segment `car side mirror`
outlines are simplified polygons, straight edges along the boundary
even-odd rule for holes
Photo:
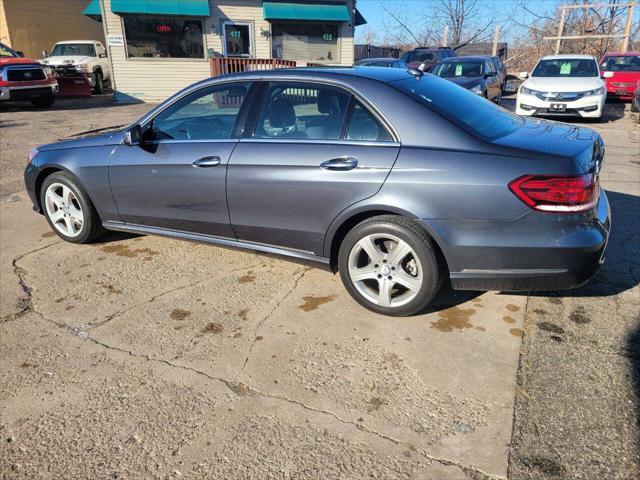
[[[529,77],[529,72],[525,71],[524,72],[520,72],[518,75],[520,78],[525,79]]]
[[[492,71],[485,73],[485,78],[489,78],[497,76],[497,72]]]
[[[18,56],[24,58],[22,57],[26,57],[25,56],[23,51],[18,51],[20,50],[16,51],[16,53]]]
[[[127,129],[124,133],[124,144],[130,146],[139,146],[142,142],[142,130],[140,124],[136,124]]]
[[[45,50],[44,49],[41,53],[42,58],[47,58],[49,56],[47,51]]]

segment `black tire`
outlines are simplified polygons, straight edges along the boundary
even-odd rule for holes
[[[101,94],[104,92],[104,88],[103,77],[102,72],[98,71],[96,72],[95,73],[95,80],[94,93],[97,94]]]
[[[52,95],[45,95],[47,96],[38,97],[31,100],[31,102],[35,107],[40,108],[47,108],[52,106],[56,98]]]
[[[367,219],[356,226],[346,235],[340,246],[338,258],[338,267],[343,284],[349,293],[359,304],[372,311],[383,315],[403,317],[413,315],[425,309],[432,300],[440,288],[445,275],[442,267],[438,261],[435,249],[429,236],[421,227],[405,217],[393,215],[382,215]],[[372,234],[390,234],[406,242],[416,255],[422,270],[422,282],[415,297],[404,305],[393,307],[386,307],[378,305],[367,299],[356,289],[349,275],[349,255],[356,244],[363,238]]]
[[[84,190],[77,182],[73,176],[64,172],[57,172],[50,175],[43,181],[40,192],[40,200],[43,213],[52,230],[62,239],[68,242],[82,244],[91,243],[97,239],[104,231],[101,220],[93,204]],[[55,183],[65,185],[73,192],[80,206],[84,218],[82,226],[79,232],[76,236],[67,236],[55,227],[50,217],[47,207],[45,197],[48,187]]]
[[[630,108],[631,112],[639,112],[638,106],[637,106],[635,102],[632,101],[631,106]]]

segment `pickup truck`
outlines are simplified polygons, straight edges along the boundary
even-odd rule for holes
[[[99,41],[89,40],[76,40],[74,41],[63,41],[55,44],[49,56],[44,50],[41,63],[52,68],[59,77],[66,76],[76,76],[79,74],[87,74],[93,93],[100,94],[104,92],[104,83],[111,80],[111,71],[105,48]]]
[[[7,101],[29,101],[37,107],[49,107],[54,103],[55,95],[58,91],[58,84],[50,68],[43,66],[35,60],[25,58],[19,53],[0,42],[0,102]]]

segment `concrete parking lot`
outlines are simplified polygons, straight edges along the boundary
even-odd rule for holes
[[[577,291],[533,296],[442,290],[429,313],[411,318],[384,318],[360,308],[348,295],[335,275],[274,257],[153,237],[110,234],[94,245],[68,245],[51,232],[44,218],[34,213],[20,182],[29,148],[94,129],[128,123],[152,107],[147,104],[115,106],[100,98],[85,105],[62,101],[51,111],[11,108],[0,111],[0,277],[0,473],[3,478],[193,478],[365,479],[637,478],[640,473],[638,422],[640,387],[639,337],[640,261],[638,242],[640,202],[639,132],[634,118],[620,103],[608,106],[606,123],[588,125],[601,131],[607,144],[607,158],[602,180],[610,195],[615,224],[607,263],[591,284]]]

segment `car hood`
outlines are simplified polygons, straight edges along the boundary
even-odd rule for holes
[[[583,78],[575,77],[564,77],[560,78],[554,77],[530,77],[523,84],[525,88],[546,92],[577,92],[593,90],[604,86],[604,82],[598,77],[587,77]]]
[[[583,155],[587,155],[583,161],[589,162],[591,158],[594,144],[600,137],[597,132],[589,128],[542,119],[526,118],[521,127],[510,134],[493,141],[493,144],[550,155],[576,158],[581,162]],[[587,170],[591,167],[586,164],[582,166]]]
[[[122,143],[122,137],[123,125],[119,125],[78,133],[73,135],[69,138],[62,139],[58,142],[38,146],[38,151],[45,151],[58,150],[72,148],[80,148],[101,146],[108,145],[116,145]]]
[[[61,65],[82,64],[90,62],[93,57],[87,56],[76,55],[74,56],[55,56],[44,59],[41,62],[48,65]]]
[[[11,57],[7,58],[0,58],[0,66],[12,65],[17,64],[33,64],[38,65],[40,64],[36,61],[28,58],[18,57]]]
[[[477,85],[481,85],[483,81],[483,77],[441,77],[465,88],[469,89]]]

